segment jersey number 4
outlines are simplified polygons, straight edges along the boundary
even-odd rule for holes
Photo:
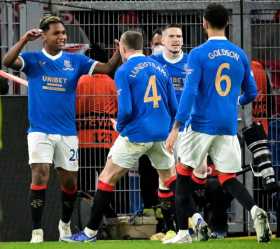
[[[231,89],[231,80],[229,76],[224,74],[222,74],[223,69],[230,69],[230,65],[227,63],[222,63],[219,67],[216,74],[215,85],[216,90],[219,95],[222,96],[227,96],[229,93]],[[221,85],[223,81],[224,81],[226,85],[225,90],[223,90]]]
[[[158,95],[156,83],[156,77],[157,76],[153,75],[149,78],[148,84],[144,97],[144,103],[154,102],[153,103],[153,108],[159,108],[159,101],[161,100],[161,96]],[[152,91],[152,95],[150,96],[149,97],[150,91]]]

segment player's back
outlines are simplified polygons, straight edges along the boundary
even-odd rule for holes
[[[196,59],[201,71],[200,81],[198,87],[197,97],[195,99],[194,107],[192,113],[192,126],[193,130],[215,135],[232,135],[237,133],[238,98],[241,92],[241,88],[246,90],[248,89],[247,84],[254,84],[254,80],[250,73],[250,69],[247,58],[242,49],[225,39],[215,39],[208,39],[210,40],[191,51]],[[190,67],[190,74],[197,69]]]
[[[168,75],[167,71],[156,61],[148,57],[138,55],[137,57],[132,57],[123,65],[118,70],[115,77],[118,90],[118,111],[118,131],[124,136],[128,136],[131,142],[142,142],[161,141],[166,139],[171,125],[171,119],[175,116],[177,105],[174,89]]]

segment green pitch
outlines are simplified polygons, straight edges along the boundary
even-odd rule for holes
[[[79,243],[73,244],[58,242],[45,242],[41,244],[33,244],[20,242],[14,243],[15,242],[7,243],[0,243],[0,249],[95,249],[93,248],[100,249],[168,249],[166,248],[174,249],[178,248],[191,249],[253,249],[257,248],[274,249],[280,249],[280,239],[273,239],[271,243],[265,244],[259,244],[253,239],[247,237],[245,238],[218,240],[211,240],[207,242],[193,242],[192,244],[170,245],[163,245],[160,241],[138,240],[109,240],[103,241],[101,240],[94,243]]]

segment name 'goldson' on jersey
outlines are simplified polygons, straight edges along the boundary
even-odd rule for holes
[[[174,120],[177,108],[177,102],[174,89],[170,78],[167,71],[156,61],[143,55],[136,55],[129,58],[127,62],[118,69],[115,75],[115,81],[117,86],[118,96],[118,107],[117,130],[123,137],[127,136],[131,142],[147,142],[162,141],[166,139],[170,129],[171,125]]]
[[[75,111],[76,89],[78,80],[81,75],[89,73],[92,71],[96,62],[88,57],[83,55],[65,52],[61,52],[55,56],[50,55],[44,50],[40,51],[30,52],[23,52],[20,56],[23,62],[23,66],[22,71],[26,74],[28,81],[28,112],[30,127],[28,132],[43,132],[49,134],[58,134],[66,136],[77,135],[75,120]]]
[[[177,114],[175,119],[183,123],[191,117],[191,126],[194,131],[200,132],[212,135],[235,135],[237,131],[238,99],[239,99],[239,104],[244,105],[254,100],[257,94],[256,84],[246,55],[243,50],[229,41],[223,36],[218,38],[212,38],[200,46],[195,48],[189,53],[188,62],[188,74]]]

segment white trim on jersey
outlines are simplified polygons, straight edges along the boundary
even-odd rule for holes
[[[61,51],[56,55],[54,56],[48,53],[47,52],[43,47],[42,52],[43,54],[50,59],[53,60],[59,59],[62,55],[63,53],[63,51]]]
[[[138,57],[144,57],[145,55],[141,53],[136,53],[132,55],[130,55],[127,59],[127,61],[133,58]]]
[[[25,66],[25,62],[22,56],[19,55],[18,58],[22,61],[22,65],[20,69],[18,70],[21,71],[23,70]]]
[[[224,36],[211,36],[213,37],[209,37],[208,40],[208,41],[211,40],[226,40],[228,39]]]
[[[162,55],[165,61],[169,62],[169,63],[173,64],[177,63],[182,60],[184,55],[183,51],[180,52],[179,57],[173,59],[167,58],[164,51],[163,51]]]
[[[97,64],[98,63],[100,62],[96,61],[92,64],[92,65],[89,70],[88,75],[92,75],[94,71],[95,67]]]

